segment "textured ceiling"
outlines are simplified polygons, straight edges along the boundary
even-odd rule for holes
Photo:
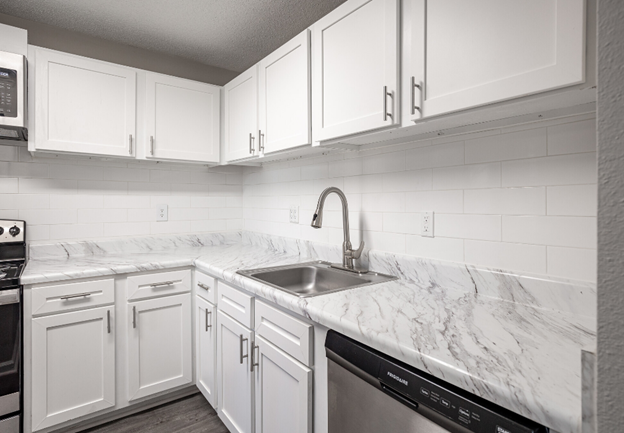
[[[0,0],[0,12],[117,42],[137,47],[177,55],[206,64],[239,72],[249,67],[280,46],[346,0],[44,0]]]

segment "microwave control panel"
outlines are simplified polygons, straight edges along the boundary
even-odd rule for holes
[[[17,91],[18,93],[17,84],[17,71],[10,69],[0,68],[0,117],[17,117]]]

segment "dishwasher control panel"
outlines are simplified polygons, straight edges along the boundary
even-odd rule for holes
[[[382,384],[382,389],[387,387],[419,405],[423,405],[461,426],[476,433],[537,433],[543,431],[539,425],[525,422],[524,419],[516,421],[511,413],[499,414],[502,408],[498,408],[496,411],[489,408],[486,402],[481,402],[477,396],[466,397],[458,394],[452,385],[442,386],[435,382],[424,373],[417,373],[387,360],[381,359],[379,369],[379,379]]]

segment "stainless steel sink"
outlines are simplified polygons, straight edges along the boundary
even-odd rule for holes
[[[333,268],[329,262],[316,261],[291,265],[238,271],[240,274],[300,297],[310,297],[374,284],[394,280],[396,277],[373,272],[356,272]]]

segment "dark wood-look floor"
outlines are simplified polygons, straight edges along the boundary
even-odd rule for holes
[[[155,408],[84,431],[83,433],[176,433],[230,433],[218,417],[215,411],[200,393]]]

